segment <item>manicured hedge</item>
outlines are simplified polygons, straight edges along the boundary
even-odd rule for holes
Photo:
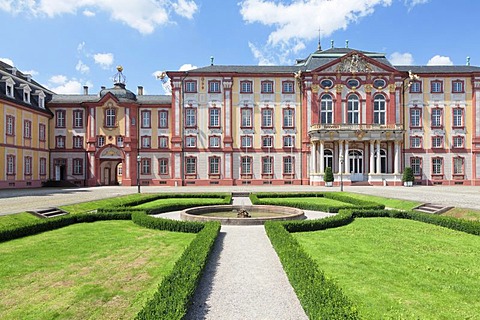
[[[283,226],[283,224],[278,222],[266,222],[265,227],[267,234],[281,261],[284,269],[305,311],[310,319],[360,319],[355,306],[343,293],[341,289],[331,280],[325,277],[324,273],[320,269],[313,259],[308,256],[299,244]]]
[[[190,301],[194,293],[212,248],[220,230],[220,223],[216,222],[208,222],[187,248],[175,265],[171,273],[163,279],[152,299],[149,300],[141,311],[137,315],[135,319],[147,319],[156,320],[163,319],[167,320],[176,319],[183,319],[187,312]]]
[[[102,208],[102,210],[107,210],[115,208],[124,207],[132,207],[157,200],[161,199],[170,198],[218,198],[224,200],[220,204],[231,204],[231,194],[229,193],[181,193],[175,194],[177,193],[165,193],[163,194],[155,194],[151,196],[123,203],[121,205],[109,208]]]
[[[336,213],[343,209],[351,209],[351,206],[335,206],[324,204],[319,201],[317,202],[313,200],[309,203],[301,202],[297,203],[291,200],[286,201],[282,201],[282,198],[298,198],[311,197],[326,198],[342,202],[351,204],[360,209],[385,209],[384,205],[373,202],[356,199],[341,193],[333,192],[307,192],[305,193],[261,193],[251,194],[250,198],[253,204],[271,204],[283,206],[292,206],[300,209]],[[274,200],[269,200],[264,198],[274,198]]]
[[[165,230],[178,232],[193,233],[198,233],[204,228],[205,224],[200,222],[170,220],[172,219],[155,218],[150,216],[142,212],[137,212],[132,214],[132,218],[133,222],[141,226],[152,229]]]

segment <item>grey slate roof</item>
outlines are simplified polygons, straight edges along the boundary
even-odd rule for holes
[[[418,66],[420,65],[405,66],[395,66],[396,69],[407,72],[410,71],[420,74],[425,73],[431,74],[432,73],[442,74],[451,73],[465,73],[480,72],[480,67],[474,66],[459,65],[453,66]]]
[[[73,103],[71,104],[86,103],[92,103],[100,101],[101,97],[98,95],[81,95],[64,94],[60,95],[54,95],[49,104],[66,104]],[[171,95],[141,95],[137,97],[136,103],[140,104],[171,104]],[[119,98],[119,102],[132,102],[132,100],[123,98]]]
[[[260,74],[264,73],[290,73],[297,72],[300,68],[296,66],[268,66],[252,65],[248,66],[222,65],[213,65],[209,66],[203,67],[196,69],[191,70],[187,72],[192,74],[197,73],[251,73],[255,74],[256,73]]]

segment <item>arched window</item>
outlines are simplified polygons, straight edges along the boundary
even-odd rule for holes
[[[333,123],[333,100],[331,95],[329,94],[325,94],[321,99],[321,113],[320,117],[322,125],[323,124],[329,124]]]
[[[374,124],[378,124],[383,125],[386,123],[386,103],[385,99],[383,95],[378,94],[374,96],[374,114],[373,120]]]
[[[332,168],[333,171],[333,154],[332,150],[326,149],[324,152],[324,170],[328,167]]]
[[[385,150],[384,149],[380,149],[380,164],[381,164],[380,168],[381,172],[379,173],[387,173],[387,154]],[[377,157],[377,152],[375,152],[374,157],[374,162],[376,165]]]
[[[347,111],[348,123],[351,124],[358,124],[359,122],[359,99],[357,95],[353,94],[354,95],[349,96],[347,106]]]

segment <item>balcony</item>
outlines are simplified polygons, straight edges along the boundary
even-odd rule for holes
[[[370,140],[397,141],[403,140],[404,129],[402,124],[387,124],[383,125],[377,124],[313,124],[310,128],[308,133],[312,141],[317,141],[324,140],[322,141],[335,140],[345,140],[366,141]]]

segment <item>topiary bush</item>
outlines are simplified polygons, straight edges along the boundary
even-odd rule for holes
[[[325,170],[324,177],[324,182],[332,182],[334,181],[334,177],[333,172],[331,167],[327,167]]]

